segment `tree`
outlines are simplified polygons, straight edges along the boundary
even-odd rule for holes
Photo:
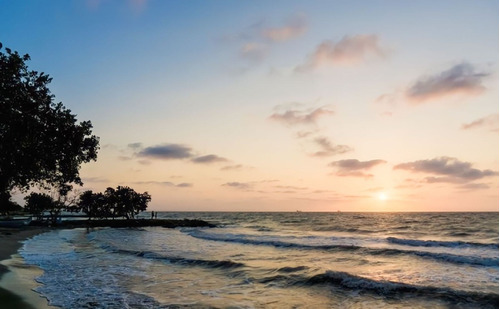
[[[76,209],[87,214],[89,220],[94,217],[105,218],[125,217],[127,219],[133,218],[139,213],[146,210],[148,204],[151,200],[151,196],[146,192],[142,193],[138,193],[130,187],[119,186],[115,189],[108,186],[104,193],[95,193],[90,190],[83,192],[79,197]]]
[[[107,188],[104,195],[107,201],[107,205],[112,209],[113,216],[121,216],[130,219],[135,217],[139,213],[146,210],[148,204],[151,200],[151,196],[146,192],[141,194],[129,187],[123,186],[119,186],[115,189],[111,188]]]
[[[0,212],[6,212],[11,196],[10,192],[15,188],[25,191],[37,184],[45,188],[67,186],[71,187],[71,183],[82,185],[79,171],[81,164],[96,160],[99,147],[99,138],[92,134],[92,125],[90,121],[77,122],[76,116],[60,102],[56,103],[48,87],[52,79],[47,74],[29,70],[26,64],[30,59],[29,55],[22,56],[6,47],[4,53],[0,42]]]
[[[43,213],[48,210],[53,208],[54,204],[56,203],[53,198],[49,195],[44,193],[37,193],[33,192],[25,197],[26,204],[25,205],[25,210],[29,213],[35,216],[40,220],[43,218]]]
[[[97,217],[101,218],[103,217],[107,217],[110,213],[106,207],[106,201],[104,195],[101,193],[94,193],[90,190],[87,190],[80,195],[79,200],[77,204],[77,208],[81,211],[87,214],[89,221],[93,217]]]

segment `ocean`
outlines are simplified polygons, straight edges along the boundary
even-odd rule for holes
[[[498,308],[499,294],[499,213],[219,213],[215,212],[193,213],[160,212],[157,218],[184,219],[201,219],[216,224],[217,228],[184,228],[170,229],[158,227],[127,229],[110,228],[53,230],[26,240],[20,252],[25,263],[39,267],[44,272],[35,280],[41,284],[35,290],[48,299],[51,305],[65,308]]]

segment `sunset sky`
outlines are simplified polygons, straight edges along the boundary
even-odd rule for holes
[[[228,1],[163,1],[141,0],[22,1],[0,0],[0,41],[6,47],[31,55],[30,68],[48,73],[53,79],[49,89],[82,120],[91,120],[101,145],[98,160],[83,166],[81,173],[85,189],[101,191],[110,186],[124,185],[152,194],[151,210],[279,211],[498,211],[499,138],[498,133],[499,82],[498,77],[499,13],[498,0],[384,1]]]

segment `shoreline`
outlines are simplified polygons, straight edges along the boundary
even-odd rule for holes
[[[102,227],[117,228],[132,228],[152,226],[160,226],[164,228],[170,228],[192,226],[197,226],[214,227],[214,225],[201,220],[190,220],[186,219],[182,220],[156,219],[152,220],[146,219],[136,220],[93,220],[69,221],[63,222],[57,226],[49,227],[45,225],[32,225],[20,227],[0,227],[0,283],[8,278],[11,288],[5,288],[8,284],[0,284],[0,303],[3,309],[35,309],[41,306],[44,308],[57,308],[48,305],[48,301],[36,292],[27,284],[20,279],[17,271],[10,268],[6,265],[11,265],[21,258],[17,253],[22,246],[22,242],[27,239],[42,233],[57,229],[90,228]]]
[[[8,276],[12,274],[11,270],[5,265],[2,263],[13,258],[13,256],[17,254],[19,249],[22,247],[22,241],[41,233],[48,231],[49,229],[41,227],[25,227],[21,228],[0,228],[0,263],[0,281],[4,280],[6,276]],[[3,308],[9,309],[9,308],[32,309],[37,308],[27,300],[26,293],[37,293],[31,290],[27,291],[17,291],[15,292],[0,286],[0,302]]]

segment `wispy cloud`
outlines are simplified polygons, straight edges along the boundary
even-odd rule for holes
[[[225,171],[240,170],[244,168],[243,165],[239,164],[235,164],[237,165],[231,165],[225,166],[220,168],[221,171]]]
[[[336,42],[329,40],[324,41],[317,46],[315,51],[308,57],[304,63],[296,67],[296,71],[301,72],[305,72],[327,65],[351,65],[360,63],[365,61],[370,57],[382,58],[386,56],[386,53],[380,44],[379,36],[372,34],[368,35],[360,34],[361,35],[344,36],[340,41]]]
[[[423,103],[430,100],[453,95],[476,95],[481,93],[486,89],[483,85],[483,79],[490,75],[489,73],[479,72],[471,63],[463,62],[439,73],[421,78],[407,89],[406,96],[412,103],[416,104]]]
[[[405,170],[414,173],[426,173],[438,176],[430,176],[425,178],[425,182],[430,183],[466,183],[492,176],[498,176],[498,172],[491,170],[480,170],[472,167],[472,163],[459,161],[458,159],[449,157],[440,157],[428,160],[421,160],[399,164],[393,167],[397,170]]]
[[[296,133],[296,137],[300,139],[309,137],[318,132],[316,131],[300,131]]]
[[[356,159],[345,159],[347,160],[342,160],[331,162],[329,166],[337,168],[337,171],[335,175],[340,176],[348,176],[368,178],[373,177],[373,174],[368,174],[366,171],[378,165],[388,163],[384,160],[378,159],[374,160],[364,161],[360,161]]]
[[[244,190],[248,190],[253,188],[253,183],[245,182],[228,182],[224,184],[221,185],[224,186],[231,187],[237,189]]]
[[[297,38],[306,32],[307,28],[307,22],[305,16],[301,15],[295,15],[288,18],[280,25],[276,26],[272,26],[264,19],[258,21],[252,24],[241,32],[226,36],[223,38],[223,42],[237,44],[240,58],[251,62],[255,64],[263,61],[275,45],[289,41]]]
[[[110,182],[110,180],[106,178],[98,177],[85,177],[81,179],[85,184],[85,182],[96,183],[106,183]]]
[[[142,143],[138,142],[134,143],[130,143],[126,146],[129,148],[134,149],[132,150],[137,150],[142,149],[143,145]]]
[[[499,128],[499,115],[500,114],[496,113],[478,119],[466,124],[463,124],[461,128],[464,130],[474,129],[479,128],[487,128],[491,131],[496,132],[498,132]]]
[[[273,187],[280,189],[297,190],[307,190],[310,188],[306,187],[302,187],[287,185],[277,185]]]
[[[193,187],[193,184],[189,183],[182,183],[176,184],[172,182],[168,181],[135,181],[137,182],[133,182],[133,184],[137,184],[142,185],[146,184],[147,185],[157,185],[169,187],[177,187],[182,188]]]
[[[490,186],[488,184],[482,183],[468,183],[466,184],[465,184],[458,186],[458,189],[465,190],[463,191],[479,190],[488,189]]]
[[[288,109],[284,111],[278,112],[273,113],[269,118],[272,120],[282,123],[288,126],[303,125],[316,125],[317,120],[321,117],[327,115],[331,115],[335,113],[331,110],[322,107],[311,110],[306,110]]]
[[[250,61],[257,62],[258,62],[264,59],[268,51],[268,46],[264,44],[257,42],[246,42],[241,46],[239,51],[240,57]]]
[[[208,155],[207,155],[196,157],[191,159],[192,162],[196,163],[205,164],[209,164],[221,162],[225,162],[229,161],[225,158],[212,154]]]
[[[312,156],[319,157],[325,157],[332,156],[349,152],[353,150],[352,148],[346,145],[334,145],[332,141],[331,141],[326,137],[317,137],[313,142],[322,149],[312,154]]]
[[[231,161],[226,158],[214,154],[204,155],[196,155],[194,150],[189,146],[181,144],[164,144],[152,146],[144,148],[141,143],[133,143],[128,145],[128,148],[133,150],[133,156],[140,158],[144,158],[138,163],[145,164],[150,164],[152,160],[156,159],[163,160],[188,160],[193,163],[206,165]]]
[[[193,156],[191,148],[184,145],[178,144],[164,144],[155,146],[147,147],[141,150],[138,154],[138,156],[143,157],[158,159],[170,160],[175,159],[182,159],[189,158]]]
[[[307,28],[307,24],[305,19],[303,15],[298,15],[287,19],[283,25],[278,27],[269,27],[262,29],[260,33],[262,37],[271,41],[276,42],[289,41],[287,40],[293,39],[301,35],[305,32]]]

